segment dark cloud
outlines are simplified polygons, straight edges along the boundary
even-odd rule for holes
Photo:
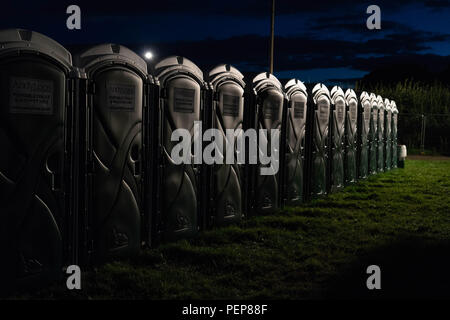
[[[315,31],[328,32],[334,32],[338,31],[343,32],[347,31],[353,33],[360,33],[366,35],[370,32],[371,33],[380,33],[403,32],[412,32],[415,30],[413,28],[404,24],[389,20],[382,19],[381,24],[381,29],[379,30],[368,31],[366,24],[367,17],[362,15],[348,15],[344,18],[337,16],[332,16],[328,17],[328,21],[324,23],[323,19],[315,19],[310,22],[310,29]]]
[[[380,39],[369,39],[362,42],[333,39],[321,39],[297,36],[287,37],[275,37],[275,67],[277,71],[323,68],[352,67],[359,70],[371,70],[374,66],[374,61],[388,61],[385,57],[392,57],[410,55],[414,55],[430,48],[427,43],[433,41],[446,41],[450,40],[450,35],[435,34],[430,32],[416,32],[392,34]],[[269,38],[256,35],[245,35],[220,40],[208,39],[210,40],[176,42],[154,44],[159,57],[170,55],[184,55],[203,67],[211,67],[215,64],[222,63],[229,63],[241,66],[246,69],[265,69],[267,65]]]
[[[430,8],[439,9],[446,8],[450,8],[450,1],[446,0],[428,0],[430,1],[425,1],[425,6]]]
[[[359,59],[354,60],[351,66],[356,69],[370,71],[377,69],[386,69],[392,66],[407,65],[413,68],[418,68],[438,73],[450,66],[450,56],[442,56],[430,54],[425,54],[421,55],[415,54],[406,54],[404,55],[400,54],[398,55],[386,56],[382,57]]]

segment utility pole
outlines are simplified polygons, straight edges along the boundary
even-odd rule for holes
[[[273,74],[273,65],[274,47],[274,33],[275,7],[275,0],[272,0],[272,4],[271,21],[271,33],[270,38],[271,36],[270,45],[270,66],[269,70],[270,74]]]

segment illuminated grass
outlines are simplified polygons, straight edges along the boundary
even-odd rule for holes
[[[244,221],[239,225],[206,232],[193,239],[164,245],[157,249],[144,251],[140,256],[133,259],[113,262],[84,274],[82,291],[68,292],[64,282],[46,290],[21,297],[49,298],[136,299],[291,299],[335,297],[340,298],[348,296],[361,297],[450,296],[446,288],[450,288],[450,279],[448,275],[450,239],[450,161],[406,161],[406,169],[400,169],[372,177],[324,199],[315,201],[296,208],[287,208],[277,215],[256,217]],[[369,264],[378,264],[382,271],[382,291],[370,293],[365,287],[366,276],[365,271]]]

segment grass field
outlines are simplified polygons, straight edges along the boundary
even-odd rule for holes
[[[369,297],[450,297],[450,161],[433,161],[411,160],[406,162],[407,167],[372,177],[325,199],[311,202],[300,207],[286,209],[276,215],[255,217],[244,221],[238,225],[206,232],[194,239],[164,245],[157,249],[144,251],[138,258],[110,263],[84,274],[81,291],[69,292],[62,283],[45,290],[20,298],[60,298],[101,299],[105,298],[124,299],[283,299]],[[366,289],[366,267],[372,264],[380,265],[382,290],[374,292]]]

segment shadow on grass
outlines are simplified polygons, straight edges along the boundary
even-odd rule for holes
[[[322,298],[353,299],[369,299],[378,298],[382,299],[421,298],[450,298],[450,258],[449,254],[450,248],[450,241],[440,242],[427,240],[419,238],[405,238],[390,245],[376,249],[360,257],[331,280],[328,285]],[[381,270],[381,290],[367,290],[366,281],[370,275],[365,272],[369,265],[378,265]]]

